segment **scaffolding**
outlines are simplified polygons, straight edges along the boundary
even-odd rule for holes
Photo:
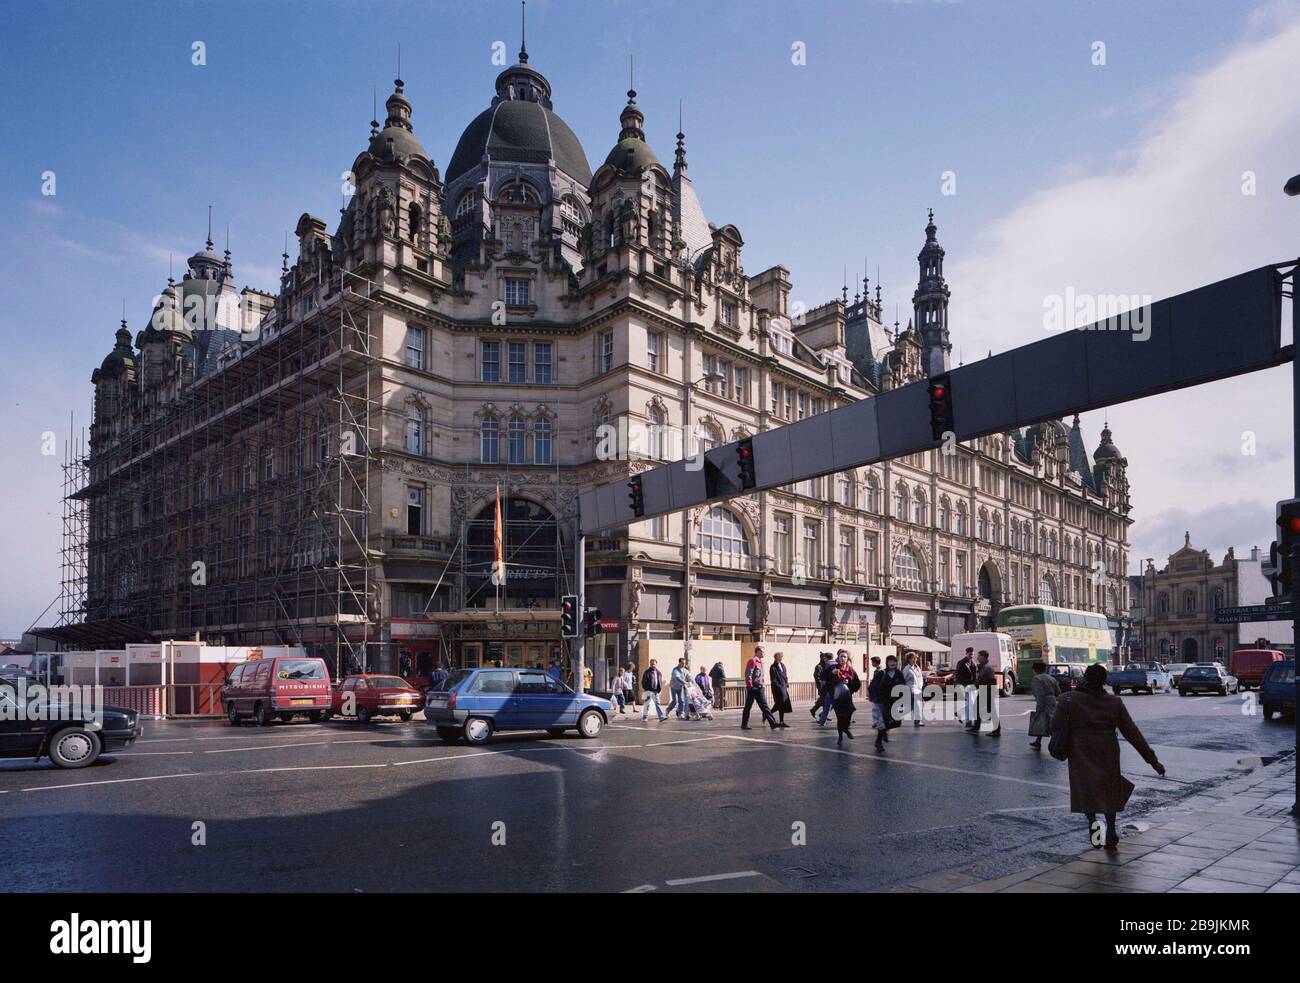
[[[297,266],[285,272],[281,291],[252,338],[242,334],[209,372],[198,374],[178,343],[176,358],[159,373],[146,360],[126,406],[99,407],[87,453],[65,468],[64,616],[87,623],[125,621],[155,639],[201,636],[215,644],[296,644],[325,657],[337,674],[365,668],[374,645],[378,605],[371,534],[372,481],[378,482],[382,419],[376,284],[349,271],[311,272]]]
[[[68,437],[65,443],[62,470],[62,521],[60,555],[61,573],[58,626],[78,624],[85,619],[87,590],[86,541],[87,503],[81,492],[86,486],[88,474],[84,432],[77,432],[74,414],[70,418]]]

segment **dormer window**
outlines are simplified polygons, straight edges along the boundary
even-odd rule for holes
[[[470,190],[461,197],[457,206],[455,216],[458,219],[471,214],[476,210],[479,204],[479,198],[476,190]]]

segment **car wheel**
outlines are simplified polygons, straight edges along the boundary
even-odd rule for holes
[[[256,724],[260,726],[271,726],[274,721],[274,716],[265,704],[260,702],[255,705],[253,717]]]
[[[359,706],[356,711],[356,718],[359,724],[365,725],[370,723],[372,716],[368,708],[363,706]]]
[[[99,755],[102,746],[97,734],[80,727],[69,727],[58,731],[51,740],[48,751],[49,758],[60,768],[72,769],[85,767],[93,763]]]
[[[482,745],[490,739],[493,729],[492,722],[486,718],[476,717],[470,717],[465,722],[463,729],[463,735],[468,744],[475,745]]]
[[[1261,709],[1265,721],[1271,720],[1275,712],[1275,708],[1269,705],[1263,705]]]
[[[457,744],[461,736],[461,732],[456,728],[440,726],[436,728],[436,732],[439,738],[448,744]]]
[[[1184,697],[1188,696],[1188,692],[1180,688],[1178,692],[1179,692],[1180,697]]]
[[[399,719],[403,722],[410,722],[412,718],[412,711],[399,711],[398,713]]]
[[[1016,689],[1014,676],[1005,673],[1004,678],[1002,691],[1004,696],[1009,698],[1014,695]]]
[[[1218,689],[1218,695],[1223,696],[1227,696],[1228,692],[1226,685],[1222,686]]]
[[[592,739],[598,737],[602,731],[605,723],[603,716],[597,710],[587,710],[578,718],[578,732],[583,738]]]
[[[547,728],[547,734],[552,737],[561,737],[565,732],[565,728]]]
[[[325,716],[325,711],[311,711],[306,714],[309,721],[313,723],[319,723]]]
[[[235,705],[232,702],[227,708],[227,719],[230,726],[240,726],[240,719]]]
[[[1122,694],[1122,688],[1118,686],[1113,686],[1112,691],[1114,695],[1118,696]]]

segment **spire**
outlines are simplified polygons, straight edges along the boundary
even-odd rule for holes
[[[951,347],[948,326],[948,303],[950,292],[943,275],[943,267],[945,252],[937,240],[933,209],[929,209],[925,241],[918,255],[919,279],[913,298],[915,320],[920,334],[923,350],[922,359],[925,372],[929,376],[939,375],[949,370]]]
[[[206,245],[209,251],[213,248],[212,230],[212,213],[213,207],[210,203],[208,207],[208,223]]]
[[[288,263],[289,255],[287,250],[288,242],[288,233],[286,229],[284,244],[284,251],[282,254],[282,273],[288,274]]]
[[[684,146],[684,135],[682,121],[682,100],[679,99],[679,127],[676,137],[676,147],[674,167],[674,172],[681,172],[687,170],[687,164]]]
[[[630,87],[627,93],[628,101],[620,116],[620,122],[622,126],[619,139],[635,139],[645,142],[645,137],[643,128],[644,116],[636,103],[636,90],[631,86],[632,80],[632,70],[630,61]]]
[[[526,49],[526,0],[521,0],[521,46],[519,54],[519,64],[528,64],[528,57]]]
[[[379,123],[377,119],[377,89],[372,87],[372,119],[370,122],[370,137],[375,137],[379,131]]]

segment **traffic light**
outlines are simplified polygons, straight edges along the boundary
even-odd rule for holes
[[[644,499],[642,487],[642,479],[640,475],[634,475],[628,482],[630,504],[634,515],[640,517],[644,515]]]
[[[577,617],[578,599],[577,595],[564,595],[561,601],[561,637],[566,638],[577,637],[578,633]]]
[[[928,385],[930,417],[931,421],[932,435],[935,440],[941,440],[944,434],[956,430],[953,416],[950,377],[946,373],[930,378]]]
[[[1279,540],[1272,545],[1271,556],[1275,569],[1274,580],[1274,594],[1290,594],[1292,590],[1292,562],[1293,550],[1300,541],[1300,498],[1278,501],[1276,522],[1279,529]]]
[[[744,438],[737,443],[737,455],[741,488],[748,490],[756,487],[755,465],[751,438]]]
[[[603,630],[603,626],[600,624],[602,615],[600,609],[594,608],[589,608],[585,610],[584,619],[584,633],[586,637],[590,637],[600,634]]]

